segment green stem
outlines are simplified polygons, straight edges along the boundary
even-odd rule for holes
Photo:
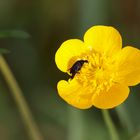
[[[68,107],[69,111],[68,131],[69,131],[68,134],[68,140],[85,140],[85,135],[84,130],[85,132],[84,124],[84,120],[82,111],[80,110],[75,109],[71,107]]]
[[[39,130],[34,120],[30,111],[26,102],[24,98],[21,90],[19,86],[10,69],[8,65],[2,55],[0,55],[0,69],[8,85],[9,89],[10,89],[14,99],[15,99],[15,101],[20,113],[24,124],[25,124],[25,129],[26,127],[27,131],[29,134],[31,140],[43,140],[43,138],[39,131]]]
[[[127,109],[124,104],[121,104],[121,105],[116,108],[115,108],[121,123],[123,126],[128,132],[128,134],[133,134],[135,129],[134,128],[131,118]]]
[[[109,114],[108,110],[102,110],[103,117],[109,132],[111,140],[119,140],[119,136],[117,132],[116,128]]]

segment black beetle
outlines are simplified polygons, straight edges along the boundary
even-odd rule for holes
[[[88,61],[86,60],[79,60],[77,61],[76,61],[70,69],[71,79],[73,79],[75,75],[82,67],[84,63],[88,63]]]

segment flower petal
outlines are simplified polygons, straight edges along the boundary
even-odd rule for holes
[[[122,39],[120,33],[114,28],[110,26],[94,26],[92,27],[88,30],[87,31],[84,36],[84,42],[88,45],[86,46],[90,47],[96,51],[104,54],[104,53],[108,55],[112,55],[112,53],[114,53],[121,49],[122,45]]]
[[[140,50],[133,47],[127,46],[128,47],[124,47],[119,54],[117,58],[118,68],[118,79],[116,79],[120,82],[125,84],[129,86],[133,86],[139,83],[140,83]]]
[[[73,61],[83,52],[84,52],[85,49],[84,44],[81,40],[75,39],[72,39],[65,41],[60,47],[57,51],[55,55],[55,61],[57,66],[61,71],[66,72],[68,72],[66,71],[70,68],[69,63],[71,59],[75,59]]]
[[[85,88],[81,87],[81,85],[77,83],[77,81],[73,79],[74,80],[72,80],[68,82],[64,80],[59,81],[57,87],[59,95],[69,104],[75,107],[82,109],[86,109],[91,107],[92,106],[91,97],[92,96]]]
[[[94,94],[92,100],[93,105],[97,107],[98,108],[103,109],[107,109],[112,108],[120,104],[128,97],[129,93],[129,88],[127,86],[123,85],[116,84],[112,86],[108,91],[109,92],[103,91],[98,94]]]

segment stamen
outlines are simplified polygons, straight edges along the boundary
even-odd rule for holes
[[[75,75],[76,80],[83,86],[89,88],[90,91],[98,93],[103,90],[108,91],[113,84],[114,84],[115,75],[115,70],[112,69],[113,64],[112,61],[108,60],[109,58],[106,57],[96,52],[93,52],[87,55],[85,53],[83,57],[87,60],[88,60],[88,63],[85,63],[82,67],[78,74]]]

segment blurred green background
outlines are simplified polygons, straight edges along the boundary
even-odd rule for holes
[[[78,38],[82,39],[84,32],[90,27],[94,25],[110,25],[116,27],[122,35],[123,41],[123,46],[128,45],[132,45],[140,49],[140,0],[119,0],[115,1],[111,0],[0,0],[0,48],[8,49],[10,52],[4,55],[20,86],[23,91],[26,100],[45,140],[110,140],[109,134],[102,117],[101,111],[93,107],[87,110],[79,110],[70,106],[66,103],[58,96],[56,87],[57,83],[60,79],[68,79],[67,75],[59,71],[56,66],[54,60],[55,53],[63,41],[72,38]],[[1,73],[0,75],[0,140],[29,140],[29,138],[14,100]],[[116,126],[122,140],[140,140],[140,93],[139,95],[140,85],[132,88],[129,98],[120,106],[116,109],[110,110],[111,116]]]

